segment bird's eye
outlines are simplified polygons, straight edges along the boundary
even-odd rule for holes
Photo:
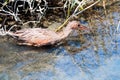
[[[78,24],[78,27],[80,27],[80,24]]]

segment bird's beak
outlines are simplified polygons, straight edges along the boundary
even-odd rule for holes
[[[80,30],[89,30],[87,31],[91,30],[87,27],[82,25],[78,28],[80,28]]]

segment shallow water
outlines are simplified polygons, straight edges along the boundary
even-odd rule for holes
[[[19,46],[15,44],[11,38],[9,39],[5,37],[1,37],[0,42],[0,80],[119,80],[120,78],[120,24],[118,27],[118,25],[120,18],[120,13],[118,12],[115,12],[111,13],[113,17],[111,24],[109,18],[105,19],[101,25],[97,19],[96,22],[98,27],[97,28],[94,35],[90,34],[84,34],[82,35],[80,34],[74,37],[70,37],[63,42],[65,43],[56,46],[42,47],[39,48],[35,47]],[[87,27],[88,23],[84,22],[83,22]],[[103,24],[107,26],[104,28]],[[82,40],[79,38],[81,36]],[[110,15],[106,16],[109,17],[109,16]]]

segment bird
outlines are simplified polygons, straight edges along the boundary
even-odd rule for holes
[[[59,42],[64,39],[68,37],[71,32],[78,29],[85,30],[89,29],[88,28],[82,25],[81,25],[79,21],[71,21],[69,22],[68,22],[67,26],[61,31],[60,32],[56,32],[45,28],[28,28],[19,30],[15,32],[9,32],[8,35],[10,35],[15,38],[17,39],[19,45],[36,46],[38,47],[48,45],[53,45],[58,42]]]

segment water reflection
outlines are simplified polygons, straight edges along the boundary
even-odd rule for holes
[[[0,80],[119,80],[120,78],[120,69],[119,71],[120,65],[120,52],[119,54],[120,48],[120,34],[118,31],[116,34],[116,29],[120,20],[119,13],[115,12],[117,13],[112,13],[114,19],[110,20],[107,18],[111,16],[110,15],[105,19],[106,18],[102,18],[100,19],[104,19],[100,21],[95,19],[94,23],[94,27],[91,20],[91,24],[85,24],[91,26],[92,26],[91,29],[93,29],[94,35],[92,33],[88,34],[80,34],[76,36],[71,36],[65,40],[63,44],[56,46],[36,48],[36,47],[19,46],[15,44],[12,40],[8,40],[7,38],[1,38],[0,43]]]

